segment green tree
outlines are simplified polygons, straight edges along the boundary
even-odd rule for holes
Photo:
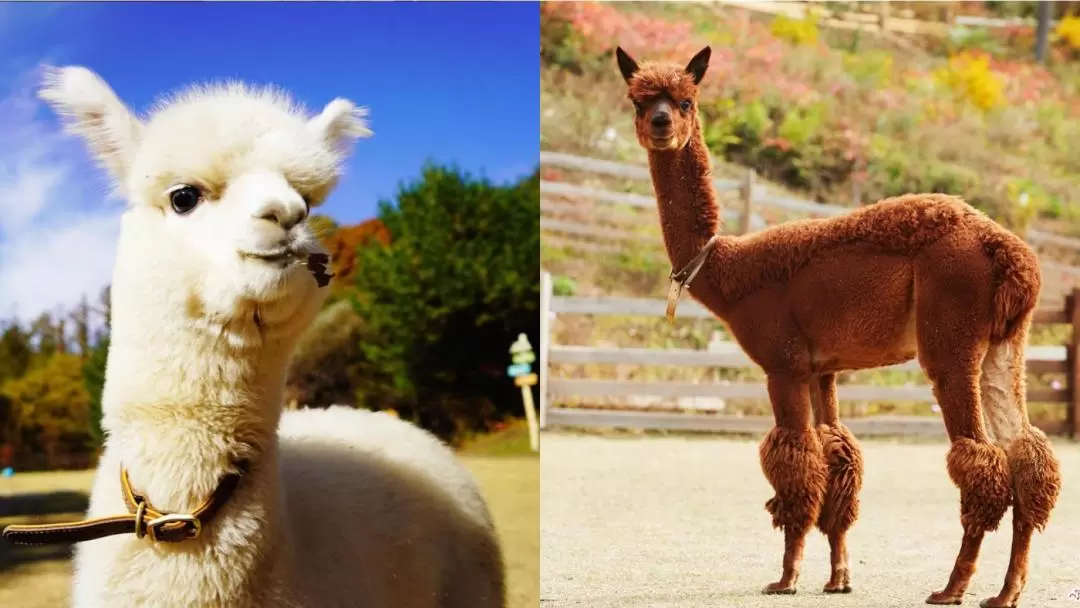
[[[36,351],[40,360],[44,361],[58,351],[63,352],[62,344],[63,338],[60,334],[62,327],[54,323],[52,315],[48,312],[43,312],[40,316],[31,323],[31,334],[36,340]]]
[[[21,328],[19,324],[12,322],[0,335],[0,385],[9,380],[19,378],[28,370],[32,356],[32,351],[30,343],[30,335]]]
[[[2,389],[3,395],[14,407],[21,443],[26,447],[44,452],[50,463],[61,450],[75,451],[84,449],[89,439],[88,422],[89,396],[83,384],[81,369],[82,365],[79,355],[57,352],[19,379],[7,382]]]
[[[17,411],[13,400],[6,396],[3,391],[4,386],[21,378],[29,368],[33,353],[30,344],[30,335],[16,322],[11,322],[0,335],[0,444],[4,444],[17,442]]]
[[[364,356],[390,384],[400,414],[449,439],[461,431],[482,427],[490,418],[521,411],[520,394],[503,372],[509,361],[508,348],[518,333],[527,333],[535,345],[539,337],[539,172],[510,186],[499,186],[446,167],[426,166],[419,180],[401,187],[395,204],[380,202],[379,217],[392,237],[391,244],[368,243],[358,248],[354,283],[358,292],[353,301],[365,327]]]
[[[101,424],[102,411],[101,406],[101,399],[105,378],[105,372],[109,346],[109,337],[105,336],[92,348],[81,370],[84,387],[88,395],[88,430],[90,440],[95,447],[99,447],[103,444],[104,436]]]

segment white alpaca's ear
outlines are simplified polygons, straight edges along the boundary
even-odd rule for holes
[[[66,130],[80,136],[85,140],[92,155],[118,181],[122,181],[139,141],[142,125],[130,110],[123,104],[105,81],[89,69],[79,66],[60,67],[46,67],[39,97],[53,108],[61,118]]]
[[[356,139],[371,136],[372,132],[368,127],[366,119],[368,112],[367,107],[357,107],[350,100],[338,98],[327,104],[323,111],[308,122],[307,128],[332,146],[345,148]]]

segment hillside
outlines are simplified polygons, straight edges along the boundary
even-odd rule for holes
[[[761,175],[816,201],[849,204],[856,189],[863,203],[914,190],[958,193],[1017,231],[1033,225],[1060,233],[1080,234],[1080,151],[1070,143],[1080,137],[1080,71],[1070,59],[1069,19],[1064,20],[1055,47],[1059,60],[1050,70],[1000,49],[1023,44],[1018,33],[1004,32],[1000,41],[969,35],[937,49],[820,28],[812,21],[760,15],[711,3],[655,6],[646,3],[546,3],[542,9],[542,148],[641,163],[645,158],[634,139],[624,86],[614,66],[613,48],[620,43],[639,58],[685,60],[704,45],[713,47],[711,66],[703,85],[700,103],[709,144],[716,157],[742,167],[752,167]]]

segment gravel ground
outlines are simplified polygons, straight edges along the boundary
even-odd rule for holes
[[[760,469],[756,440],[717,438],[612,438],[548,433],[542,437],[541,572],[541,605],[547,608],[630,606],[669,607],[920,607],[929,593],[945,586],[960,543],[959,493],[946,476],[946,443],[905,443],[876,440],[862,440],[866,468],[860,518],[849,534],[853,594],[828,596],[820,591],[829,576],[828,542],[816,529],[808,538],[797,596],[763,596],[759,588],[779,578],[783,546],[782,533],[773,529],[763,503],[773,494]],[[1062,463],[1065,485],[1048,528],[1033,539],[1029,576],[1021,607],[1080,607],[1080,601],[1068,597],[1080,585],[1080,444],[1058,439],[1054,448]],[[1008,560],[1012,514],[1007,514],[1000,529],[985,538],[977,570],[963,604],[971,606],[999,592]]]

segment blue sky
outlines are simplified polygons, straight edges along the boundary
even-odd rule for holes
[[[85,291],[94,297],[110,276],[122,202],[106,198],[105,178],[89,161],[80,141],[60,133],[55,116],[34,97],[42,65],[84,65],[100,74],[132,109],[142,114],[159,95],[194,82],[234,78],[284,87],[314,112],[339,95],[369,108],[374,137],[358,141],[338,189],[319,211],[348,224],[374,216],[378,200],[392,198],[400,182],[415,179],[426,160],[450,164],[501,183],[532,172],[539,159],[539,11],[537,3],[198,3],[0,3],[0,319],[14,314],[26,320],[42,311],[75,303]]]

